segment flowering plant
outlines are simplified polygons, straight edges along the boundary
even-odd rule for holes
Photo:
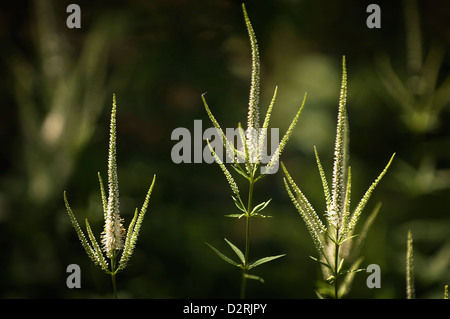
[[[102,247],[97,243],[87,219],[86,220],[86,228],[90,243],[86,238],[73,213],[70,207],[66,195],[64,191],[64,200],[70,219],[85,250],[91,260],[108,274],[110,274],[112,279],[114,298],[117,298],[116,275],[118,271],[125,269],[129,260],[132,255],[147,208],[152,190],[155,183],[156,175],[154,175],[153,180],[145,198],[143,205],[139,213],[137,207],[127,232],[123,226],[123,220],[120,216],[119,211],[119,192],[116,157],[116,98],[113,94],[113,105],[111,114],[110,129],[109,155],[108,160],[108,184],[109,190],[107,199],[100,172],[98,175],[100,186],[104,217],[105,222],[104,229],[101,235],[101,241]],[[110,259],[109,265],[103,253]]]

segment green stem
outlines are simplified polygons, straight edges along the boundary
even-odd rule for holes
[[[117,299],[117,290],[116,279],[116,275],[117,271],[115,266],[116,253],[113,253],[113,255],[110,260],[111,260],[111,276],[113,288],[113,293],[114,299]]]
[[[335,250],[335,258],[334,277],[334,285],[335,299],[339,299],[338,293],[339,291],[339,275],[338,271],[339,259],[339,249],[340,245],[338,243],[338,239],[339,231],[340,230],[336,229],[336,233]]]
[[[116,279],[116,273],[111,273],[112,282],[113,288],[114,299],[117,299],[117,294]]]
[[[244,299],[246,294],[247,278],[248,262],[249,258],[250,238],[250,217],[251,219],[250,213],[252,210],[252,202],[254,182],[254,174],[251,174],[250,179],[247,210],[246,219],[246,234],[245,238],[246,238],[244,258],[244,266],[242,272],[241,288],[240,299]]]

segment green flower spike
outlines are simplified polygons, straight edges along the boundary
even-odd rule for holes
[[[213,115],[203,94],[202,98],[206,111],[222,140],[226,150],[227,156],[233,160],[232,168],[247,180],[249,185],[248,199],[245,204],[239,189],[231,173],[208,142],[210,150],[223,172],[233,193],[232,198],[239,212],[224,216],[239,219],[246,217],[245,248],[244,253],[236,246],[226,239],[225,240],[239,259],[238,263],[209,244],[212,250],[225,261],[239,268],[242,274],[240,298],[245,298],[247,278],[263,282],[261,277],[249,274],[250,270],[260,265],[283,256],[279,255],[261,258],[253,262],[249,261],[249,241],[250,219],[254,217],[264,218],[269,217],[260,213],[269,204],[271,200],[266,201],[253,206],[253,195],[255,183],[267,174],[273,173],[280,156],[298,120],[305,103],[306,94],[298,111],[274,153],[272,154],[265,167],[261,166],[263,152],[272,110],[277,93],[276,87],[273,97],[266,114],[262,127],[260,126],[259,111],[260,67],[258,46],[255,35],[244,5],[242,5],[243,12],[251,46],[252,63],[251,86],[248,106],[247,125],[246,131],[238,124],[241,147],[235,147],[232,142],[228,140],[218,122]]]
[[[147,208],[156,178],[155,174],[139,214],[137,208],[127,231],[123,228],[123,220],[120,216],[119,211],[119,191],[116,158],[116,98],[113,94],[113,105],[111,115],[108,166],[108,187],[109,193],[107,198],[100,173],[98,173],[105,224],[101,237],[102,249],[98,244],[92,231],[87,219],[86,220],[86,228],[89,240],[87,240],[70,207],[66,195],[64,191],[64,202],[70,218],[83,247],[91,260],[104,271],[112,276],[114,298],[117,298],[116,277],[117,272],[125,268],[133,252]],[[104,255],[110,260],[109,264]]]
[[[303,193],[294,181],[282,162],[282,167],[285,173],[284,181],[288,194],[305,223],[320,257],[313,259],[321,264],[324,276],[334,289],[330,290],[328,285],[318,293],[321,298],[324,293],[339,298],[348,292],[354,273],[361,270],[357,268],[363,259],[356,259],[356,255],[370,226],[380,209],[380,205],[377,206],[367,220],[357,240],[353,243],[352,239],[357,236],[353,233],[362,212],[373,191],[387,171],[395,155],[391,157],[387,165],[366,192],[354,211],[350,214],[351,176],[351,168],[349,164],[349,146],[348,121],[346,107],[347,85],[347,75],[344,55],[342,63],[343,71],[338,114],[338,118],[334,156],[333,177],[330,189],[316,149],[315,154],[324,191],[327,210],[325,214],[326,226],[322,221]],[[344,260],[348,262],[355,260],[348,270],[343,270]]]

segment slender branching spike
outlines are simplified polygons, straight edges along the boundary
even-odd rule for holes
[[[64,190],[64,200],[66,208],[72,224],[75,229],[76,232],[81,243],[87,254],[92,261],[97,264],[97,260],[95,256],[95,253],[93,249],[88,242],[85,236],[74,215],[70,207],[66,196],[66,192]]]
[[[259,138],[259,152],[260,157],[262,156],[262,152],[265,152],[264,147],[265,141],[267,137],[267,133],[269,125],[272,109],[274,105],[277,93],[278,87],[275,87],[275,91],[274,92],[273,97],[266,113],[266,114],[261,131]]]
[[[406,293],[407,299],[415,299],[414,275],[413,251],[413,240],[412,235],[410,229],[408,232],[407,242],[406,263]]]
[[[278,161],[281,154],[288,141],[289,140],[294,129],[305,104],[307,94],[305,93],[302,103],[296,115],[290,125],[287,131],[280,142],[276,150],[272,156],[269,162],[262,173],[266,174],[270,173],[272,168],[273,168],[275,163]]]
[[[345,203],[346,184],[347,180],[348,156],[349,139],[348,136],[348,124],[346,107],[347,85],[347,76],[345,60],[345,55],[342,61],[342,79],[339,103],[338,118],[334,156],[332,191],[331,207],[328,212],[328,222],[337,228],[340,228],[341,216],[338,214],[343,211]]]
[[[346,191],[343,211],[341,212],[342,216],[342,227],[344,228],[344,234],[342,234],[342,238],[344,239],[346,234],[345,231],[348,227],[348,223],[350,216],[350,212],[351,192],[351,168],[350,166],[348,167],[347,178]]]
[[[246,170],[248,175],[251,175],[251,162],[249,148],[248,146],[249,142],[248,141],[245,133],[240,122],[238,124],[238,129],[243,148],[241,152],[244,156],[243,157],[245,165]]]
[[[297,199],[298,198],[292,192],[289,185],[285,177],[284,180],[285,186],[289,196],[305,223],[317,250],[320,254],[324,246],[321,234],[323,229],[321,223],[318,225],[317,221],[313,221],[310,214],[308,214],[306,210],[305,205],[301,205]],[[294,185],[291,186],[295,187]]]
[[[316,147],[314,147],[315,154],[318,167],[321,179],[325,197],[327,209],[330,207],[331,207],[331,196],[330,191],[326,177],[318,155]]]
[[[211,146],[209,142],[209,140],[207,140],[207,143],[209,148],[217,163],[218,163],[222,170],[233,192],[238,198],[240,197],[239,193],[239,189],[231,174],[219,157],[217,155],[214,150]]]
[[[107,216],[107,210],[108,204],[107,199],[105,193],[105,191],[102,178],[101,177],[100,172],[98,172],[98,175],[100,187],[102,201],[104,216],[104,220],[106,220]]]
[[[103,248],[109,258],[112,258],[117,252],[123,248],[124,242],[123,240],[125,233],[119,211],[119,192],[116,157],[116,99],[114,94],[113,96],[113,105],[111,113],[110,132],[109,152],[108,163],[108,179],[109,193],[107,211],[106,215],[104,231],[102,234],[102,240]]]
[[[348,233],[352,232],[355,227],[360,216],[367,202],[371,196],[372,193],[378,184],[386,173],[392,162],[395,156],[395,152],[391,157],[387,165],[386,166],[377,178],[372,184],[366,192],[353,213],[350,221],[348,227],[347,231]]]
[[[223,141],[228,156],[235,161],[237,161],[237,156],[239,152],[234,146],[226,137],[226,136],[221,128],[219,124],[213,115],[206,101],[205,96],[204,98],[205,93],[201,95],[204,106],[211,121],[217,130]]]
[[[138,210],[136,207],[135,212],[133,218],[130,223],[128,229],[125,241],[124,251],[122,255],[122,258],[125,258],[124,257],[131,249],[132,244],[131,244],[134,231],[134,229],[138,216]]]
[[[326,228],[320,219],[318,215],[306,197],[299,188],[296,184],[287,170],[284,164],[285,163],[281,163],[282,168],[286,176],[287,180],[292,187],[296,196],[296,200],[298,199],[302,208],[305,212],[307,217],[312,223],[317,233],[320,234],[326,233]]]
[[[357,256],[359,253],[361,249],[368,232],[370,228],[378,214],[381,208],[382,204],[379,202],[365,221],[356,239],[352,249],[351,257]],[[352,233],[349,233],[344,236],[352,236]]]
[[[103,270],[108,273],[109,272],[108,268],[108,264],[102,253],[102,251],[94,236],[88,221],[88,219],[85,220],[87,232],[92,245],[95,258],[95,262],[94,263],[102,268],[102,270]]]
[[[251,45],[252,61],[252,69],[251,84],[249,102],[248,119],[248,124],[247,128],[252,129],[259,130],[259,106],[260,74],[260,66],[258,46],[254,32],[249,18],[244,4],[242,4],[243,13],[249,36]]]

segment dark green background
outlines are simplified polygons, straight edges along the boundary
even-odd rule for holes
[[[244,242],[244,222],[222,217],[235,209],[225,178],[217,164],[174,164],[171,159],[171,132],[179,126],[193,130],[194,119],[202,119],[204,128],[211,126],[201,101],[201,94],[206,92],[209,105],[222,127],[237,127],[238,121],[245,124],[250,80],[250,47],[239,1],[136,0],[129,1],[77,1],[82,10],[82,29],[68,29],[65,24],[68,1],[52,1],[46,10],[36,10],[35,1],[17,1],[1,4],[0,21],[1,50],[0,175],[0,296],[4,298],[109,298],[112,294],[110,279],[88,259],[71,225],[63,204],[63,191],[67,190],[69,201],[80,223],[87,217],[97,236],[102,230],[101,200],[97,177],[98,170],[106,180],[109,118],[113,92],[118,98],[118,169],[121,198],[121,213],[127,227],[136,206],[140,207],[155,172],[157,180],[134,254],[127,269],[118,275],[119,298],[237,298],[239,293],[239,272],[221,260],[205,245],[205,241],[232,254],[223,237],[242,247]],[[259,44],[261,59],[261,113],[265,113],[275,86],[279,86],[271,127],[278,127],[284,133],[302,100],[304,93],[308,93],[305,109],[282,157],[294,178],[319,213],[326,211],[312,146],[316,145],[330,179],[341,72],[341,57],[346,54],[348,77],[348,104],[354,206],[395,151],[398,156],[366,207],[364,219],[380,200],[383,208],[369,233],[362,253],[365,257],[363,267],[374,262],[381,267],[381,289],[367,289],[365,272],[357,275],[349,298],[405,298],[405,251],[407,230],[411,228],[415,242],[416,293],[418,298],[442,298],[444,284],[450,283],[450,221],[448,208],[450,191],[450,118],[448,102],[439,115],[438,125],[429,130],[414,133],[402,120],[404,113],[382,84],[376,60],[381,54],[388,54],[394,69],[402,80],[407,79],[404,13],[401,1],[374,1],[381,6],[382,29],[367,29],[366,24],[368,1],[245,1]],[[247,296],[253,298],[315,298],[314,289],[320,274],[318,265],[307,256],[317,254],[304,224],[288,197],[280,172],[259,182],[255,190],[257,202],[273,198],[265,213],[275,217],[268,220],[254,220],[251,231],[251,258],[287,253],[286,257],[256,268],[253,273],[265,278],[265,284],[250,281]],[[92,62],[66,89],[74,95],[63,141],[52,149],[42,141],[43,124],[58,84],[75,70],[88,36],[98,31],[107,44],[101,53],[92,53]],[[442,85],[450,70],[450,4],[443,1],[419,1],[424,59],[434,42],[442,46],[444,54],[436,86]],[[99,112],[91,117],[91,134],[81,144],[71,144],[78,136],[76,114],[81,113],[83,100],[99,95]],[[54,23],[48,34],[59,37],[44,41],[44,49],[62,46],[59,55],[45,57],[38,44],[39,27],[45,21]],[[82,273],[82,289],[71,290],[66,287],[66,266],[72,263],[80,265]],[[54,78],[46,72],[59,64],[63,60],[67,69]],[[40,185],[39,175],[47,176],[47,185]]]

